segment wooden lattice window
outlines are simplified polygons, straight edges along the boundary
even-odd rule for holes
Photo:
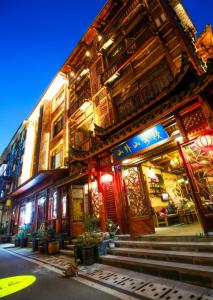
[[[149,211],[146,197],[144,192],[143,189],[139,171],[137,167],[132,167],[127,169],[123,172],[124,178],[125,186],[127,194],[128,205],[132,216],[144,216],[149,214]]]
[[[199,107],[195,109],[194,110],[189,112],[185,114],[181,117],[182,121],[183,124],[186,131],[186,132],[190,133],[194,130],[200,128],[201,128],[206,125],[206,120],[201,108],[202,107]]]

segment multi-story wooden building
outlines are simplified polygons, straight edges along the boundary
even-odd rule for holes
[[[106,230],[106,220],[110,219],[119,224],[121,232],[136,235],[154,232],[154,228],[162,219],[159,211],[167,207],[172,200],[179,209],[179,220],[190,221],[199,220],[205,232],[213,231],[212,142],[213,115],[211,98],[212,94],[212,32],[209,26],[196,42],[195,36],[196,31],[180,0],[156,0],[109,0],[53,80],[27,121],[27,137],[31,142],[25,150],[27,154],[25,171],[19,184],[10,195],[13,199],[13,210],[11,228],[13,232],[17,231],[17,227],[27,222],[32,224],[35,229],[52,225],[59,231],[66,231],[74,237],[83,231],[83,220],[86,215],[93,214],[99,219],[102,230]]]

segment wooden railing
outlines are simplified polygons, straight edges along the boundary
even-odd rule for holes
[[[125,117],[135,112],[136,112],[146,106],[162,91],[164,87],[167,87],[172,80],[173,79],[172,75],[168,72],[163,71],[160,75],[159,73],[158,76],[154,78],[145,85],[134,92],[131,92],[123,97],[123,98],[118,96],[117,99],[115,99],[117,115],[117,120],[118,122],[122,121]]]
[[[107,70],[103,73],[103,81],[106,82],[128,59],[141,48],[142,45],[151,38],[152,34],[152,32],[148,30],[145,30],[147,31],[143,31],[123,52],[119,57],[117,57],[115,61],[111,63],[111,64]]]
[[[131,11],[135,9],[138,4],[142,2],[139,0],[132,0],[130,1],[129,1],[117,16],[111,21],[109,21],[111,28],[113,28],[117,29],[117,28],[123,21],[131,12]],[[100,48],[113,36],[113,32],[111,29],[107,34],[106,33],[104,37],[101,41],[100,44]]]
[[[80,108],[83,103],[87,101],[91,98],[91,93],[89,89],[86,90],[82,92],[80,97],[72,104],[69,110],[68,115],[71,116],[76,110]]]

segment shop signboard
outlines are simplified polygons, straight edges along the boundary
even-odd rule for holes
[[[117,157],[115,158],[120,159],[120,160],[132,155],[133,154],[145,149],[156,144],[157,143],[162,141],[168,138],[169,136],[165,129],[164,128],[161,124],[159,124],[130,139],[113,149],[113,154]]]

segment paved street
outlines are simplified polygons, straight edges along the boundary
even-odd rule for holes
[[[120,268],[99,264],[97,263],[91,266],[79,266],[79,276],[72,278],[63,278],[62,273],[73,260],[69,256],[59,255],[50,256],[37,253],[32,253],[31,248],[16,248],[11,244],[1,244],[0,249],[0,298],[4,287],[1,282],[2,278],[10,278],[10,287],[16,287],[16,283],[11,283],[11,276],[25,275],[32,276],[36,276],[36,282],[32,285],[24,290],[17,292],[12,295],[3,297],[7,299],[20,299],[16,297],[21,294],[21,299],[37,299],[37,295],[43,299],[74,299],[120,299],[124,300],[147,299],[154,300],[163,299],[182,299],[187,300],[194,299],[205,300],[213,299],[212,295],[213,291],[207,288],[195,286],[178,281],[157,277]]]
[[[39,299],[48,300],[48,299],[55,300],[61,300],[74,299],[78,300],[83,299],[88,299],[95,300],[93,299],[110,300],[119,299],[109,294],[88,286],[77,281],[71,278],[64,278],[58,273],[53,272],[44,267],[25,260],[5,252],[0,249],[0,279],[13,276],[22,275],[32,275],[36,276],[36,280],[34,284],[22,290],[8,296],[3,297],[4,299],[11,300],[35,300]]]

